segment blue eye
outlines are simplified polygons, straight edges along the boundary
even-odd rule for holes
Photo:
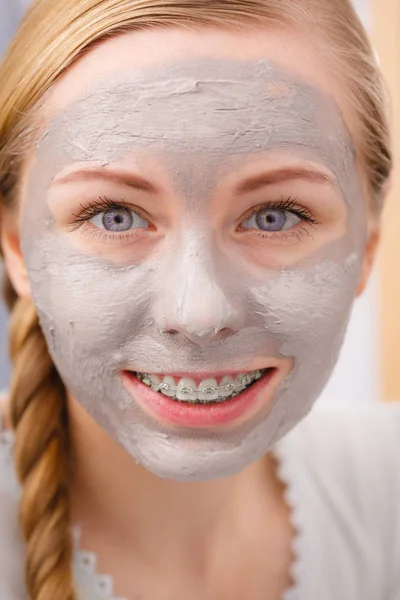
[[[291,229],[301,222],[302,218],[297,215],[292,211],[280,208],[263,208],[251,216],[248,220],[243,223],[243,227],[246,229],[259,229],[268,232],[276,232]]]
[[[89,220],[89,222],[98,227],[105,230],[115,232],[124,232],[132,229],[143,228],[148,228],[149,223],[136,212],[127,208],[116,206],[102,212],[100,212]]]

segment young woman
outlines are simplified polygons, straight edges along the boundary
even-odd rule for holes
[[[391,156],[380,75],[366,37],[348,1],[337,0],[37,0],[24,21],[0,70],[0,157],[3,255],[7,276],[4,290],[11,310],[10,347],[14,366],[9,395],[3,402],[3,430],[0,451],[0,596],[2,600],[139,600],[392,600],[400,589],[400,541],[399,410],[380,407],[368,412],[312,409],[337,360],[353,301],[366,285],[378,242],[380,213],[391,168]]]

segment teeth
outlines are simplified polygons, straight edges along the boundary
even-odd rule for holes
[[[213,400],[217,400],[219,396],[219,392],[217,382],[215,378],[209,378],[201,381],[199,385],[199,391],[197,392],[197,396],[198,400],[203,400],[208,401]]]
[[[198,388],[193,378],[187,377],[182,377],[177,384],[174,377],[167,375],[162,378],[154,374],[136,373],[138,379],[154,390],[179,401],[196,403],[194,402],[200,402],[205,403],[219,401],[223,401],[240,393],[255,381],[261,378],[266,370],[259,370],[249,373],[239,374],[234,378],[228,375],[222,377],[219,385],[215,378],[208,378],[201,381]]]
[[[186,377],[180,379],[178,386],[178,389],[176,393],[176,399],[183,401],[197,401],[198,395],[196,391],[196,385],[193,379]]]
[[[221,379],[220,386],[219,395],[224,398],[226,398],[232,394],[235,390],[235,386],[233,382],[233,380],[231,376],[225,376]]]
[[[154,391],[158,392],[160,388],[161,380],[161,378],[157,375],[151,375],[150,377],[149,375],[150,383],[150,384],[153,390]]]
[[[253,378],[251,374],[246,374],[244,375],[239,375],[237,378],[242,385],[245,386],[246,386],[253,382]]]
[[[169,397],[175,397],[175,389],[176,385],[175,380],[172,376],[164,376],[163,380],[159,387],[163,394]]]

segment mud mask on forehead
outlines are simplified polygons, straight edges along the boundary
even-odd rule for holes
[[[314,87],[281,70],[267,60],[250,63],[206,59],[121,74],[113,81],[102,82],[52,120],[41,135],[23,212],[22,243],[36,306],[53,360],[67,387],[94,419],[140,463],[158,475],[182,480],[205,480],[232,475],[263,455],[307,414],[331,373],[341,346],[358,282],[366,240],[364,203],[355,168],[353,148],[336,104]],[[209,224],[209,205],[220,174],[262,153],[267,163],[269,150],[287,151],[327,166],[336,178],[348,211],[346,234],[291,267],[258,269],[243,256],[241,260],[219,250]],[[128,156],[143,157],[156,156],[169,173],[184,206],[177,234],[168,238],[157,253],[122,267],[73,247],[66,234],[58,232],[45,197],[55,175],[73,162],[110,163]],[[249,370],[256,360],[288,356],[294,365],[268,406],[239,426],[221,431],[170,428],[146,415],[121,383],[120,370],[126,368],[145,373],[156,373]],[[222,330],[231,332],[224,336],[215,335]]]

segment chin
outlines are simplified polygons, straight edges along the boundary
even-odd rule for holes
[[[230,477],[236,475],[250,465],[263,457],[272,447],[276,440],[280,430],[283,416],[282,411],[272,409],[263,420],[254,426],[248,425],[247,430],[240,429],[224,436],[208,432],[196,433],[190,432],[180,433],[176,431],[166,433],[150,428],[145,425],[134,424],[134,435],[120,441],[130,455],[146,469],[158,477],[183,482],[191,482],[211,481]]]

